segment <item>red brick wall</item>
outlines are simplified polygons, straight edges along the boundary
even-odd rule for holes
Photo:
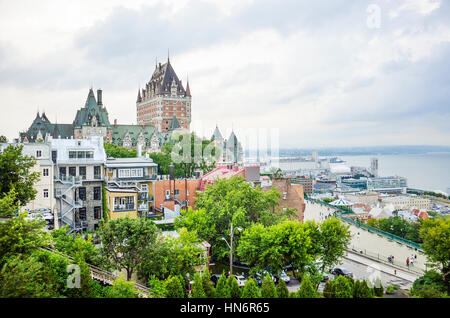
[[[159,209],[162,204],[169,209],[173,210],[174,206],[173,200],[165,201],[165,194],[166,190],[170,190],[171,196],[175,195],[174,194],[174,181],[166,180],[162,181],[157,181],[153,183],[154,206]],[[196,200],[197,196],[198,196],[196,191],[199,189],[200,184],[200,180],[198,179],[196,180],[175,180],[175,189],[179,189],[179,195],[176,197],[181,201],[186,200],[186,185],[189,193],[187,200],[189,200],[189,206],[194,207]]]

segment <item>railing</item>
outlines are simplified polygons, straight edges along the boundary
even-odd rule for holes
[[[126,204],[124,205],[114,206],[113,212],[127,211],[134,210],[135,210],[135,205],[133,204]]]
[[[89,266],[91,273],[91,277],[96,280],[98,280],[111,286],[113,283],[119,276],[115,274],[90,264],[86,264]],[[139,292],[140,296],[147,298],[154,296],[153,292],[145,286],[133,281],[135,289]],[[41,249],[61,256],[73,261],[73,258],[69,256],[47,247],[42,247]]]
[[[319,200],[309,198],[308,200],[310,200],[323,205],[327,206],[336,210],[338,210],[338,213],[335,213],[335,216],[346,222],[367,230],[367,231],[376,233],[384,236],[389,239],[397,241],[415,248],[420,251],[423,251],[419,244],[400,237],[387,232],[381,230],[367,225],[358,221],[356,221],[350,218],[345,217],[342,215],[348,215],[353,213],[335,206],[331,205]]]

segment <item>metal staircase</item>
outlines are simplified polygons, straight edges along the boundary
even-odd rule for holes
[[[56,188],[54,193],[57,200],[58,208],[59,206],[58,217],[59,221],[63,224],[67,224],[71,229],[70,233],[81,231],[84,224],[81,222],[76,222],[75,215],[76,209],[83,207],[83,201],[79,200],[75,200],[75,192],[77,188],[81,187],[83,182],[81,177],[61,175],[62,176],[55,176],[55,185],[59,183],[60,187]]]

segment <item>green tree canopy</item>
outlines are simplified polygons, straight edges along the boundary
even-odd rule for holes
[[[264,298],[278,298],[277,292],[273,279],[269,276],[271,275],[266,275],[263,280],[261,288],[261,297]]]
[[[135,287],[133,282],[129,281],[127,281],[121,278],[116,278],[118,279],[115,279],[112,286],[105,291],[105,296],[108,298],[139,298],[139,294]]]
[[[143,218],[132,219],[127,217],[117,219],[106,222],[101,221],[98,232],[103,246],[102,251],[105,258],[118,270],[126,269],[127,274],[127,280],[130,280],[134,271],[156,247],[159,241],[158,238],[161,232],[154,223]]]
[[[128,150],[127,148],[111,143],[104,143],[105,154],[106,153],[108,157],[119,158],[132,158],[137,156],[137,151],[136,149]]]
[[[316,292],[316,288],[314,287],[310,278],[309,275],[303,275],[299,290],[298,289],[297,296],[299,298],[316,298],[317,296]]]
[[[227,279],[224,272],[223,272],[218,281],[216,286],[215,297],[218,298],[230,298],[228,285],[227,283]]]
[[[199,272],[196,272],[194,276],[194,281],[192,285],[192,297],[195,298],[206,298],[206,294],[203,288],[203,283],[202,278]]]
[[[254,279],[247,279],[242,292],[241,298],[259,298],[261,297],[258,285]]]
[[[227,280],[227,284],[228,284],[230,298],[240,298],[241,296],[241,291],[239,285],[235,276],[234,275],[230,275]]]
[[[351,284],[348,278],[347,278],[343,276],[338,276],[334,281],[333,285],[334,297],[335,298],[352,298],[353,296],[353,292]]]
[[[285,284],[284,280],[280,279],[278,284],[277,286],[277,290],[278,298],[289,298],[289,292],[286,283]]]
[[[166,281],[166,285],[165,292],[166,292],[165,296],[168,298],[183,298],[184,296],[183,285],[180,281],[179,277],[177,276],[169,276]]]
[[[0,198],[2,198],[6,195],[11,194],[10,192],[13,188],[16,192],[15,201],[20,207],[26,205],[29,201],[34,199],[37,192],[34,188],[34,184],[40,179],[40,172],[31,172],[36,162],[33,157],[24,155],[22,153],[23,145],[18,145],[16,146],[10,145],[0,152]]]

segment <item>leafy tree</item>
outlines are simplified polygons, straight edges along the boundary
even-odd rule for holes
[[[67,291],[68,297],[75,298],[93,298],[97,296],[97,292],[96,288],[95,283],[91,276],[91,272],[89,266],[85,263],[84,257],[82,253],[75,254],[74,260],[76,265],[78,265],[80,270],[80,288],[69,288]]]
[[[179,237],[165,237],[159,236],[152,249],[148,249],[148,254],[144,255],[143,260],[138,266],[138,276],[141,280],[146,281],[153,275],[161,279],[165,279],[171,275],[176,275],[180,274],[185,277],[187,273],[193,275],[195,271],[195,267],[205,263],[205,257],[204,252],[199,243],[200,242],[195,232],[190,232],[185,228],[178,229]]]
[[[276,298],[278,297],[275,285],[272,278],[268,275],[266,275],[263,280],[263,282],[261,288],[261,294],[262,298]]]
[[[227,286],[228,284],[230,298],[240,298],[241,294],[241,291],[238,283],[237,280],[234,275],[230,275],[227,280]]]
[[[165,298],[168,291],[166,287],[166,281],[162,281],[158,279],[154,276],[152,276],[148,281],[147,286],[148,284],[148,287],[152,292],[154,294],[155,298]],[[170,298],[172,297],[168,297],[166,298]]]
[[[31,172],[31,170],[34,166],[36,162],[33,157],[24,155],[22,153],[23,145],[16,146],[10,145],[0,152],[0,198],[3,198],[7,194],[11,195],[11,189],[14,189],[16,193],[15,200],[15,204],[21,206],[25,206],[29,201],[34,199],[37,192],[34,188],[34,185],[38,180],[40,176],[40,172]]]
[[[0,297],[5,298],[41,298],[58,297],[58,282],[56,277],[50,273],[50,269],[47,268],[34,257],[30,255],[15,255],[8,259],[0,271]]]
[[[333,283],[334,298],[352,298],[353,294],[352,287],[350,282],[346,277],[342,276],[338,276]]]
[[[230,297],[229,293],[229,289],[227,283],[227,279],[224,272],[223,272],[218,281],[216,286],[215,297],[218,298],[228,298]]]
[[[102,251],[105,258],[118,270],[126,269],[127,275],[127,280],[130,280],[133,273],[140,263],[144,261],[146,256],[150,255],[155,246],[158,242],[158,238],[160,231],[153,222],[142,218],[132,219],[128,217],[124,217],[115,220],[111,220],[107,222],[101,221],[98,232],[103,246]]]
[[[444,281],[443,275],[435,270],[429,270],[424,273],[424,275],[415,280],[411,289],[410,290],[410,295],[417,297],[424,298],[435,298],[448,297],[450,291],[449,288]]]
[[[332,218],[327,218],[324,222],[320,224],[320,241],[322,268],[322,272],[326,268],[330,268],[338,264],[351,240],[351,235],[349,230],[349,226],[344,224],[338,218],[330,217]]]
[[[131,158],[136,157],[137,153],[137,149],[129,150],[124,147],[110,143],[104,143],[105,154],[106,153],[108,157],[119,158]]]
[[[192,285],[192,297],[195,298],[206,298],[206,296],[205,292],[203,288],[203,284],[201,276],[199,272],[196,272],[194,276],[194,281]]]
[[[98,247],[94,245],[92,239],[92,235],[88,235],[86,240],[79,233],[75,236],[69,234],[70,229],[67,225],[58,229],[56,229],[50,232],[52,239],[52,244],[56,250],[66,255],[73,257],[77,254],[81,254],[88,264],[100,266],[102,262],[100,251]]]
[[[426,255],[428,260],[437,268],[440,270],[443,275],[443,279],[448,287],[450,283],[450,219],[442,220],[444,219],[424,219],[420,232],[420,236],[423,240],[422,246]]]
[[[280,279],[276,289],[277,289],[278,298],[288,298],[289,296],[289,292],[285,282],[283,281],[285,280]]]
[[[48,270],[48,277],[54,277],[54,286],[58,295],[64,296],[68,296],[68,292],[67,279],[69,275],[67,270],[69,263],[68,259],[56,254],[46,250],[35,249],[31,254],[44,268]]]
[[[127,281],[121,278],[116,278],[118,279],[115,279],[112,286],[107,290],[106,295],[107,298],[139,298],[139,294],[135,287],[133,282],[129,281]]]
[[[260,293],[259,288],[255,280],[253,279],[247,279],[242,292],[241,298],[260,298]]]
[[[166,292],[165,296],[168,298],[183,298],[184,296],[183,286],[181,282],[180,281],[178,276],[170,276],[166,281],[166,285],[165,292]]]
[[[0,267],[8,257],[19,254],[26,254],[32,252],[35,248],[46,246],[49,241],[49,237],[42,229],[45,225],[45,221],[43,220],[36,221],[26,220],[27,212],[21,213],[16,217],[0,223]]]
[[[12,216],[16,214],[17,214],[20,209],[20,207],[19,203],[17,199],[17,192],[16,192],[14,187],[12,187],[8,193],[7,193],[2,197],[0,197],[0,216]]]
[[[296,221],[285,221],[265,228],[262,224],[256,224],[244,231],[237,249],[237,253],[241,259],[247,262],[252,268],[253,272],[261,272],[270,267],[270,271],[275,274],[280,272],[284,266],[292,264],[293,268],[303,272],[306,265],[310,263],[312,259],[308,252],[311,244],[311,240],[305,225]]]
[[[221,237],[230,237],[230,226],[232,221],[234,229],[239,227],[244,229],[250,226],[252,223],[261,221],[265,213],[272,213],[278,204],[278,200],[280,196],[279,192],[275,189],[266,192],[262,191],[259,187],[255,189],[241,177],[235,177],[228,179],[217,179],[214,185],[208,185],[205,191],[199,194],[195,211],[189,211],[176,220],[175,224],[176,228],[187,227],[189,231],[193,231],[197,232],[200,238],[210,243],[215,258],[219,260],[226,259],[229,255],[229,248]],[[234,245],[238,247],[239,241],[240,233],[235,231]]]
[[[303,275],[299,290],[298,289],[297,296],[299,298],[315,298],[317,297],[316,290],[312,283],[310,278],[309,275]]]

